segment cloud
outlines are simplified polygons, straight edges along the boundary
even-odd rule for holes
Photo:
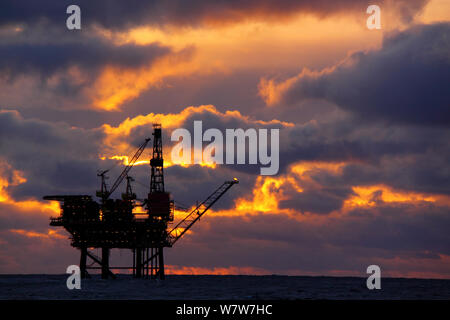
[[[116,44],[96,33],[80,33],[68,35],[63,31],[52,28],[47,32],[45,27],[39,26],[35,29],[26,29],[0,35],[0,86],[10,89],[3,96],[4,101],[15,101],[23,99],[28,107],[30,100],[48,105],[48,100],[64,108],[87,108],[92,107],[103,110],[116,110],[126,101],[139,95],[141,91],[159,83],[164,78],[177,73],[189,72],[187,67],[185,72],[180,65],[190,60],[194,51],[193,46],[176,50],[155,42],[144,45],[130,44]],[[20,89],[21,95],[16,94]],[[25,95],[26,99],[21,98]]]
[[[263,80],[260,84],[260,93],[268,104],[293,104],[306,99],[323,99],[335,103],[341,108],[352,113],[367,122],[383,120],[389,123],[407,123],[423,125],[448,125],[450,121],[449,107],[450,103],[450,94],[447,88],[450,81],[450,60],[448,56],[450,45],[447,36],[450,31],[450,23],[441,23],[432,25],[422,25],[389,35],[384,39],[382,49],[374,51],[355,53],[342,63],[331,68],[318,72],[304,71],[296,76],[278,84],[271,80]]]
[[[96,171],[99,167],[101,161],[98,157],[98,150],[104,135],[99,129],[87,130],[71,127],[63,123],[54,123],[22,118],[18,112],[2,110],[0,114],[0,137],[1,159],[21,172],[26,182],[21,183],[9,189],[15,199],[40,198],[44,195],[56,193],[79,192],[86,188],[93,188],[96,183]]]
[[[95,73],[107,66],[116,66],[120,68],[137,68],[151,64],[157,58],[171,53],[170,48],[155,44],[140,46],[130,44],[116,45],[101,39],[92,37],[76,37],[78,40],[71,39],[70,41],[66,41],[35,43],[30,42],[10,43],[6,41],[2,41],[0,45],[0,72],[11,77],[27,74],[31,74],[35,73],[44,78],[47,78],[58,72],[65,71],[72,67],[77,67],[84,73]]]
[[[370,2],[366,0],[341,0],[332,2],[324,0],[311,1],[303,0],[242,0],[220,1],[196,0],[186,2],[182,0],[162,1],[147,1],[131,0],[126,3],[119,1],[93,1],[79,0],[76,4],[80,6],[82,13],[82,25],[100,25],[109,29],[117,29],[149,24],[158,25],[198,26],[208,24],[219,24],[252,20],[269,20],[274,21],[291,17],[299,13],[310,14],[323,17],[334,14],[353,12],[364,13]],[[65,27],[66,9],[73,2],[67,1],[55,1],[46,0],[36,3],[10,0],[12,1],[4,1],[0,15],[0,24],[35,23],[46,21]],[[405,1],[407,0],[393,1],[381,1],[380,5],[394,10],[399,13],[399,19],[409,21],[423,8],[427,1],[423,0]]]

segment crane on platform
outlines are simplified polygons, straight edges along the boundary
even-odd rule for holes
[[[96,192],[97,196],[101,198],[103,203],[104,203],[117,188],[128,175],[129,172],[139,158],[143,152],[151,138],[146,138],[144,142],[140,146],[131,159],[127,164],[121,173],[115,181],[109,191],[108,190],[105,181],[106,178],[105,175],[109,170],[105,170],[98,174],[102,179],[101,190]]]
[[[230,181],[226,181],[217,189],[201,203],[196,206],[191,212],[169,231],[168,236],[169,243],[173,246],[204,214],[208,211],[210,207],[222,197],[233,185],[239,183],[238,179],[234,177],[234,179]]]

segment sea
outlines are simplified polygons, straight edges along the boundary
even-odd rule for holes
[[[0,300],[7,300],[184,300],[325,300],[450,300],[450,280],[431,279],[381,278],[381,288],[369,290],[366,284],[366,278],[353,277],[291,276],[269,275],[265,276],[233,275],[167,275],[165,280],[145,279],[137,279],[129,275],[118,275],[116,279],[103,279],[97,274],[88,279],[81,279],[81,288],[69,290],[67,286],[68,274],[58,275],[39,275],[0,275]]]

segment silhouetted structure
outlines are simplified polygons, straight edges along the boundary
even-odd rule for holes
[[[184,235],[189,228],[224,194],[235,184],[239,183],[237,179],[225,182],[205,200],[201,203],[174,227],[169,230],[168,226],[174,221],[174,203],[169,193],[165,192],[163,168],[164,164],[162,150],[162,130],[160,124],[153,124],[153,152],[150,162],[151,170],[150,189],[147,197],[142,204],[146,211],[146,217],[139,219],[132,209],[137,206],[136,197],[131,188],[132,179],[128,173],[141,155],[150,140],[146,139],[136,152],[109,190],[106,184],[106,174],[108,170],[100,172],[97,176],[101,177],[101,188],[96,194],[101,200],[101,204],[94,201],[91,196],[81,195],[44,196],[44,200],[55,200],[61,202],[61,215],[56,218],[51,218],[50,226],[63,226],[71,235],[71,245],[81,250],[80,267],[82,277],[88,276],[87,269],[101,269],[102,278],[115,277],[109,264],[110,251],[112,248],[129,249],[133,250],[133,275],[139,278],[144,276],[154,278],[164,279],[164,262],[163,247],[170,247]],[[127,183],[126,192],[122,194],[122,199],[109,199],[111,195],[126,177]],[[101,248],[101,259],[88,250],[92,248]],[[86,265],[88,257],[100,267],[93,267]],[[120,267],[127,269],[131,267]]]

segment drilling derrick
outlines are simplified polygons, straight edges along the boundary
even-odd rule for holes
[[[164,192],[163,160],[162,145],[162,130],[160,124],[154,124],[153,127],[154,131],[153,136],[154,137],[153,142],[153,148],[152,157],[150,161],[151,173],[150,194],[159,193]]]
[[[162,131],[160,124],[154,124],[152,156],[150,160],[151,173],[150,182],[150,188],[146,198],[139,205],[131,184],[134,180],[128,174],[143,152],[150,139],[145,139],[109,190],[106,182],[108,170],[101,171],[97,174],[101,179],[101,188],[96,194],[101,203],[95,202],[90,195],[66,195],[44,196],[45,200],[59,201],[61,205],[61,216],[50,218],[50,226],[64,227],[70,234],[71,245],[80,250],[80,269],[82,277],[89,277],[88,269],[100,269],[102,278],[115,278],[115,274],[111,270],[121,269],[132,270],[133,275],[138,278],[145,277],[164,279],[164,262],[163,247],[171,247],[205,214],[208,209],[234,185],[238,183],[237,179],[225,182],[206,199],[198,205],[183,219],[172,228],[168,228],[174,219],[174,203],[169,192],[165,192],[163,166]],[[109,262],[110,252],[113,248],[124,249],[131,249],[133,253],[133,267],[111,267]],[[126,188],[120,199],[111,199],[110,197],[118,187],[126,178]],[[92,247],[101,249],[102,256],[98,257],[89,251]],[[146,212],[133,213],[136,207],[143,207]],[[145,219],[138,216],[145,213]],[[87,263],[88,257],[92,263]],[[91,264],[98,264],[97,268]]]
[[[154,124],[152,157],[150,161],[151,172],[150,189],[146,203],[149,223],[153,226],[155,232],[161,240],[154,243],[148,248],[137,248],[135,253],[136,277],[141,277],[145,271],[147,277],[150,272],[150,277],[164,279],[164,267],[163,248],[170,245],[167,240],[167,228],[169,223],[173,221],[174,207],[174,203],[170,198],[170,193],[165,192],[163,166],[164,162],[163,158],[162,141],[162,130],[160,124]]]

